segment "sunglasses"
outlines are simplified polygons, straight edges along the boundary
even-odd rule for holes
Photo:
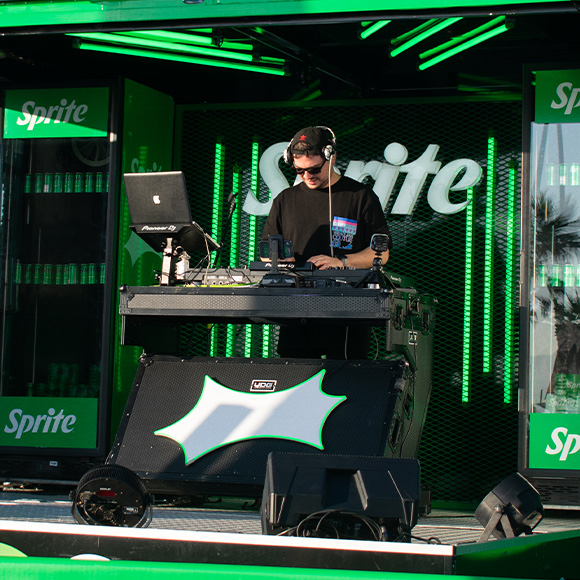
[[[311,175],[315,175],[319,174],[326,163],[326,161],[320,165],[307,168],[302,168],[294,167],[296,174],[301,175],[302,175],[307,172]]]

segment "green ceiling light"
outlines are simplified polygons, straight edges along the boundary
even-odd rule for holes
[[[470,31],[464,33],[458,36],[454,37],[449,41],[423,52],[418,56],[422,60],[430,58],[430,57],[447,50],[457,45],[465,42],[505,23],[506,17],[503,15],[485,23]]]
[[[146,49],[151,49],[174,52],[186,55],[189,54],[196,54],[210,57],[221,58],[225,58],[247,62],[251,62],[254,58],[251,54],[236,52],[210,47],[183,44],[157,40],[150,38],[143,38],[116,33],[72,33],[71,36],[92,41],[111,43]]]
[[[125,31],[120,34],[127,36],[131,36],[135,37],[148,38],[165,41],[172,42],[172,41],[187,44],[198,44],[206,46],[214,46],[214,41],[212,37],[203,35],[161,30],[144,30],[140,31]]]
[[[391,51],[389,56],[394,57],[406,50],[462,19],[462,17],[455,17],[444,19],[432,19],[409,32],[396,38],[391,40],[391,44],[396,46]]]
[[[236,61],[230,61],[191,56],[174,53],[167,53],[156,51],[110,45],[90,43],[80,40],[78,40],[75,46],[80,49],[109,53],[159,59],[207,66],[211,66],[253,72],[283,76],[287,74],[284,68],[262,65],[258,63],[247,63]]]
[[[513,28],[513,21],[506,21],[502,24],[489,29],[491,22],[479,28],[486,27],[485,31],[478,33],[474,36],[475,30],[462,36],[459,44],[453,41],[440,46],[439,49],[447,45],[455,45],[441,52],[435,49],[422,54],[420,57],[426,58],[432,54],[439,53],[434,56],[425,60],[418,65],[418,70],[424,70],[436,64],[472,47],[507,31]],[[504,19],[506,17],[499,17]]]
[[[362,23],[363,29],[359,35],[362,40],[367,38],[376,32],[380,30],[385,26],[391,22],[391,20],[384,20],[371,23]]]

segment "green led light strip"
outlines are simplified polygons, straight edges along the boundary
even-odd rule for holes
[[[483,362],[482,369],[483,373],[491,372],[493,309],[493,263],[494,259],[495,203],[497,152],[497,143],[495,137],[490,133],[488,140],[487,169],[486,176],[486,202],[484,262],[483,314]]]
[[[433,19],[434,23],[424,31],[420,32],[390,51],[390,56],[394,57],[444,29],[462,19],[462,17],[456,17],[452,18],[448,18],[443,20],[439,19]]]
[[[213,197],[212,206],[212,237],[217,240],[221,237],[221,227],[223,207],[224,185],[224,145],[218,140],[215,147],[214,166]]]
[[[233,169],[232,180],[232,194],[236,201],[235,209],[234,209],[231,220],[230,249],[230,258],[229,265],[233,268],[238,267],[239,263],[240,249],[241,210],[241,204],[239,203],[242,186],[242,178],[241,167],[236,164]]]
[[[250,188],[259,199],[259,160],[260,146],[255,138],[252,144]],[[257,227],[257,218],[253,215],[249,215],[248,242],[248,263],[256,259],[256,253],[258,236]],[[244,348],[245,356],[250,357],[252,353],[252,347],[253,329],[252,325],[246,325],[246,335]]]
[[[422,71],[434,65],[474,46],[509,30],[513,26],[506,24],[504,24],[470,40],[456,46],[430,59],[419,64],[418,69]]]
[[[367,38],[376,32],[380,30],[385,26],[391,22],[391,20],[381,20],[383,21],[378,21],[366,26],[360,33],[360,38],[363,40]]]
[[[467,198],[471,201],[466,208],[466,224],[465,263],[464,310],[463,337],[462,364],[462,376],[461,399],[463,403],[469,402],[470,390],[471,350],[472,301],[472,282],[474,250],[474,230],[473,226],[474,216],[473,188],[467,189]]]
[[[213,197],[212,198],[212,217],[211,234],[214,239],[219,239],[221,236],[221,217],[223,208],[224,168],[224,145],[218,140],[215,145],[214,162]],[[218,356],[218,339],[219,325],[211,325],[210,340],[210,350],[211,356]]]
[[[241,62],[231,62],[224,60],[216,60],[207,58],[188,56],[175,53],[165,53],[157,51],[146,50],[134,48],[125,48],[118,46],[101,45],[92,43],[88,43],[82,40],[77,40],[76,47],[78,49],[125,55],[174,61],[200,65],[209,66],[269,74],[280,76],[284,76],[287,72],[280,67],[264,66],[257,64],[249,64]]]
[[[230,247],[229,264],[232,269],[238,267],[239,261],[240,246],[241,206],[237,202],[231,218],[230,239]],[[236,332],[237,326],[229,323],[226,327],[226,357],[231,357],[235,355]],[[242,184],[242,177],[240,165],[235,165],[233,169],[232,180],[232,194],[237,201],[241,192]]]
[[[515,316],[514,294],[516,290],[515,269],[516,214],[516,200],[517,162],[513,158],[509,163],[508,182],[508,204],[507,213],[506,250],[505,314],[504,372],[504,404],[511,404],[514,378],[514,348],[516,323]]]

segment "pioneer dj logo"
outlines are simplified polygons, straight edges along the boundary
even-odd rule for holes
[[[180,445],[184,453],[187,466],[211,451],[232,443],[257,438],[273,438],[290,440],[323,449],[322,432],[326,420],[335,408],[346,400],[346,396],[332,396],[323,392],[321,386],[325,371],[321,371],[296,386],[275,392],[241,392],[221,385],[207,375],[204,380],[203,391],[192,409],[173,424],[155,431],[155,435],[170,438]],[[261,390],[272,389],[277,385],[275,380],[257,380],[253,382]]]
[[[272,392],[276,390],[277,382],[276,380],[256,380],[255,378],[252,382],[250,389],[251,392]]]

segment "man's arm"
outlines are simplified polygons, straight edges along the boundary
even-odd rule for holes
[[[372,267],[374,258],[377,257],[376,253],[368,247],[359,252],[346,255],[347,261],[347,268],[366,269]],[[308,259],[308,262],[312,262],[317,268],[323,270],[331,267],[338,268],[342,268],[343,264],[342,259],[325,255],[317,255]],[[380,254],[383,264],[387,263],[389,256],[389,250],[388,250]]]

